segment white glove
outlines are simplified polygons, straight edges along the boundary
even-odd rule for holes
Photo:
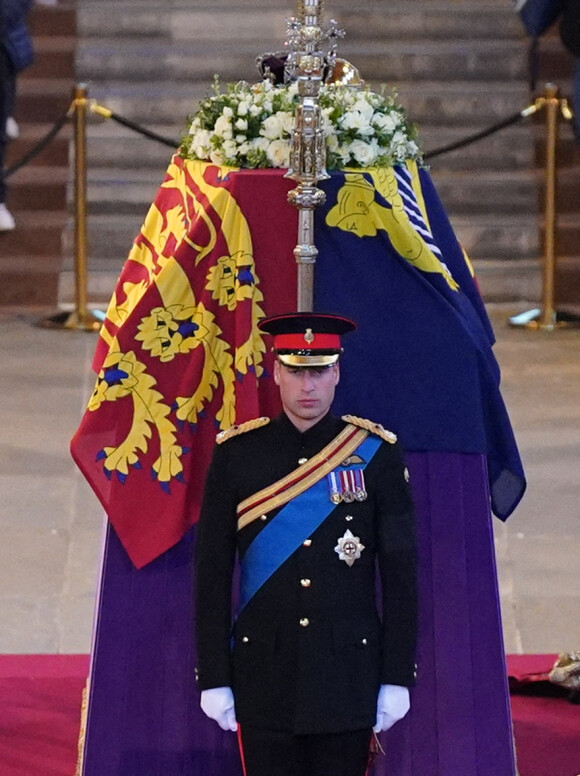
[[[236,732],[237,728],[237,723],[235,715],[233,692],[230,687],[219,687],[201,691],[201,697],[200,704],[203,711],[208,717],[215,720],[223,730]]]
[[[409,691],[407,687],[396,685],[381,685],[379,692],[377,704],[377,714],[376,723],[372,730],[376,733],[387,730],[406,715],[410,707],[410,702]]]

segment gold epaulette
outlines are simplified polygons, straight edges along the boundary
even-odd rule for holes
[[[268,424],[271,421],[269,417],[264,416],[262,417],[253,419],[240,424],[235,425],[217,434],[215,443],[220,444],[235,436],[261,427]]]
[[[341,419],[348,423],[362,428],[380,437],[384,440],[391,444],[395,444],[397,441],[397,436],[392,432],[386,429],[380,424],[367,419],[349,415],[343,415]]]

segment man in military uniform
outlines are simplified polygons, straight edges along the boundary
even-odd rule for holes
[[[199,527],[196,566],[196,625],[202,710],[225,730],[238,730],[246,776],[363,776],[366,770],[372,733],[387,729],[409,711],[409,692],[415,678],[416,592],[414,516],[406,472],[395,436],[373,422],[349,416],[339,419],[329,413],[339,376],[340,336],[356,327],[346,318],[316,314],[290,314],[262,320],[259,328],[274,336],[274,379],[279,388],[283,411],[277,419],[260,418],[219,434],[208,475]],[[241,565],[238,613],[232,630],[232,584],[236,551]]]

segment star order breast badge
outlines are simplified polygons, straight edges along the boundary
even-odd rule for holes
[[[360,558],[362,550],[364,550],[364,546],[360,541],[359,537],[354,536],[350,530],[346,530],[345,534],[340,538],[334,550],[338,555],[340,560],[344,561],[348,566],[352,566],[356,560]]]

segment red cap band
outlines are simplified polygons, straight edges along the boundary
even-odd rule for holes
[[[274,350],[282,349],[295,350],[307,349],[312,350],[339,350],[341,346],[340,340],[340,336],[336,334],[324,334],[311,332],[307,334],[302,333],[280,334],[274,336]]]

